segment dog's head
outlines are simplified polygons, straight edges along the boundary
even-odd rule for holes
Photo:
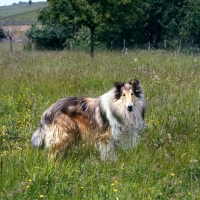
[[[115,91],[115,96],[117,100],[121,100],[122,101],[129,112],[133,111],[134,105],[134,103],[137,97],[140,97],[141,92],[142,93],[140,85],[140,82],[136,79],[132,79],[134,80],[131,80],[127,83],[126,84],[122,82],[115,82],[114,85],[116,90]]]

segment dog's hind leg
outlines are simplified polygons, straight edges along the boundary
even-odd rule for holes
[[[65,130],[61,127],[57,125],[55,125],[48,133],[45,138],[45,147],[49,149],[49,153],[48,157],[51,159],[55,159],[56,158],[58,153],[65,154],[71,146],[74,140],[74,139],[73,135],[72,135]]]

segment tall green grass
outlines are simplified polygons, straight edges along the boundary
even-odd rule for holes
[[[200,128],[199,112],[200,108],[200,57],[153,52],[133,52],[127,55],[112,52],[96,53],[94,60],[90,59],[88,54],[81,52],[30,52],[14,51],[11,55],[8,51],[0,50],[0,164],[0,199],[112,199],[145,199],[181,199],[199,199],[200,195],[200,138],[199,134]],[[97,97],[110,89],[115,81],[127,81],[133,78],[140,79],[147,101],[147,110],[145,118],[148,125],[141,136],[141,141],[135,149],[125,152],[118,150],[119,160],[115,163],[105,163],[100,160],[98,152],[93,147],[83,144],[72,152],[67,158],[61,158],[55,161],[48,161],[46,151],[37,150],[32,148],[30,140],[31,135],[38,126],[42,112],[58,99],[68,95]]]

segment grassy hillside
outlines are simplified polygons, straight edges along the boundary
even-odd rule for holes
[[[175,200],[197,200],[200,196],[200,105],[200,57],[151,52],[135,52],[126,55],[112,52],[96,53],[94,61],[90,59],[88,54],[80,52],[27,52],[15,51],[11,54],[6,50],[0,49],[0,162],[0,199],[53,199],[86,199],[125,200],[129,199],[144,200],[166,199]],[[46,151],[33,149],[30,140],[31,135],[39,125],[42,112],[58,99],[68,95],[97,97],[110,89],[115,81],[127,81],[133,78],[138,78],[143,86],[147,101],[147,110],[145,119],[149,126],[141,136],[141,141],[135,149],[125,152],[118,150],[119,160],[115,163],[105,163],[100,161],[99,154],[93,147],[83,144],[73,152],[65,159],[61,158],[55,161],[48,161]]]
[[[0,9],[0,21],[2,21],[6,19],[23,20],[35,20],[36,18],[37,10],[48,6],[47,2],[37,2],[30,5],[27,3],[21,3],[13,5],[7,6],[1,6]]]

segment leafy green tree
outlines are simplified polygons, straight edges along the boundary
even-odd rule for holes
[[[171,0],[147,0],[142,6],[143,12],[143,16],[142,20],[138,20],[133,27],[136,33],[136,37],[138,38],[138,42],[142,40],[149,43],[149,49],[153,49],[157,48],[158,43],[165,38],[167,38],[173,42],[178,39],[181,43],[182,39],[185,39],[193,35],[197,36],[199,34],[200,18],[200,0],[175,0],[177,1]]]
[[[92,58],[94,55],[94,33],[96,28],[101,24],[131,24],[135,22],[138,18],[138,16],[143,12],[140,8],[140,1],[138,0],[80,0],[48,0],[49,4],[48,9],[44,9],[40,11],[38,19],[43,22],[50,21],[54,23],[59,24],[70,26],[87,26],[90,30],[90,54]]]
[[[142,11],[143,9],[142,17],[138,18],[138,20],[134,23],[128,25],[126,24],[116,26],[108,27],[106,28],[107,33],[106,34],[102,28],[99,35],[102,40],[103,40],[107,39],[105,37],[109,38],[109,42],[110,41],[114,41],[114,44],[118,44],[118,41],[122,41],[123,36],[130,44],[149,44],[149,48],[153,49],[157,47],[157,44],[160,40],[164,31],[165,26],[165,22],[167,24],[168,17],[167,13],[168,13],[167,9],[169,9],[168,7],[169,3],[165,0],[145,0],[141,5]],[[113,40],[109,36],[113,37]]]
[[[142,39],[141,36],[142,36],[144,41],[149,43],[149,49],[153,49],[157,48],[157,45],[163,35],[166,31],[167,25],[177,16],[174,16],[175,6],[174,4],[179,1],[167,0],[147,0],[145,4],[144,2],[142,9],[143,8],[144,13],[143,14],[143,19],[138,21],[137,22],[134,27],[135,27],[137,33],[140,33],[140,40]]]
[[[98,28],[97,35],[98,39],[103,42],[107,42],[105,43],[110,46],[111,40],[115,47],[121,45],[122,45],[122,39],[125,38],[129,45],[141,45],[148,44],[149,49],[155,49],[164,46],[163,41],[169,40],[169,44],[173,44],[179,41],[179,48],[181,45],[181,41],[183,40],[187,41],[190,37],[196,43],[199,38],[200,12],[200,8],[199,4],[200,0],[195,1],[193,0],[179,0],[175,1],[171,0],[145,0],[141,5],[143,12],[142,17],[138,19],[136,23],[130,24],[107,26],[102,25]]]
[[[189,2],[188,0],[187,11],[185,15],[183,22],[182,20],[182,25],[180,31],[180,36],[191,41],[193,47],[194,43],[200,44],[200,0],[190,0]]]
[[[108,49],[117,49],[122,48],[124,39],[125,39],[126,47],[130,47],[136,42],[137,38],[135,38],[135,30],[133,27],[134,23],[133,25],[106,25],[104,24],[98,27],[97,26],[96,34],[97,40],[102,43],[105,44]]]

